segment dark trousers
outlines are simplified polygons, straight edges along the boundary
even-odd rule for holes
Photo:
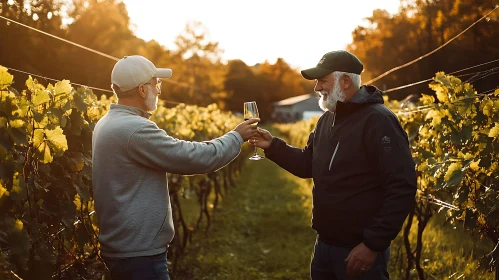
[[[316,243],[315,243],[313,255],[311,263],[311,280],[353,280],[353,278],[349,278],[346,273],[347,265],[346,259],[353,248],[347,248],[343,247],[331,246],[317,239]],[[389,280],[388,267],[388,262],[390,255],[390,247],[383,252],[379,253],[371,269],[363,274],[360,278],[355,278],[355,280]]]
[[[103,259],[110,272],[112,280],[170,280],[168,272],[166,252],[158,255],[123,258],[114,258],[102,256]]]

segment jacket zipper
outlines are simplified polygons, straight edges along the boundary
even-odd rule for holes
[[[340,143],[338,140],[338,142],[335,149],[330,162],[329,166],[329,170],[331,170],[332,164],[336,154],[339,148]]]
[[[331,138],[333,136],[332,132],[333,134],[333,129],[335,124],[336,112],[332,112],[333,114],[333,119],[332,124],[330,128],[329,137]]]

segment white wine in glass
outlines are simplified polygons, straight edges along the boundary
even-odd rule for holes
[[[258,108],[257,107],[256,102],[252,101],[253,102],[245,102],[244,105],[244,119],[247,120],[253,118],[259,118]],[[260,160],[265,158],[257,154],[257,149],[255,145],[255,148],[254,155],[249,158],[251,160]],[[252,125],[256,125],[259,123],[255,123]]]

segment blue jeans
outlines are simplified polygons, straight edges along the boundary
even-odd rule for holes
[[[110,272],[112,280],[170,280],[168,272],[166,252],[158,255],[123,258],[116,258],[101,256]]]
[[[353,248],[347,248],[343,247],[331,246],[319,240],[317,240],[314,247],[314,251],[311,263],[311,280],[346,280],[353,279],[348,277],[346,272],[347,264],[346,259]],[[388,267],[388,262],[390,255],[390,247],[383,252],[379,253],[371,269],[365,273],[360,278],[356,278],[356,280],[389,280]]]

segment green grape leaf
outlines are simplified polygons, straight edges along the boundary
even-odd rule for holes
[[[42,123],[44,119],[46,116],[43,114],[36,111],[33,111],[33,116],[34,120],[38,123]]]
[[[488,136],[493,138],[497,138],[499,135],[499,123],[495,123],[495,126],[494,127],[490,129]]]
[[[18,110],[12,115],[16,115],[20,117],[26,117],[28,110],[29,112],[30,104],[28,100],[27,100],[25,96],[21,96],[18,101],[17,104]]]
[[[0,181],[0,200],[4,195],[7,196],[9,195],[9,191],[3,186],[2,181]]]
[[[56,128],[52,130],[48,130],[46,129],[44,130],[45,136],[49,144],[54,151],[57,156],[61,156],[68,148],[67,140],[65,134],[64,136],[63,131],[60,127],[56,127]]]
[[[6,151],[10,151],[14,145],[14,141],[12,139],[9,134],[5,134],[1,133],[0,136],[0,147],[1,147]],[[2,151],[0,149],[0,156]]]
[[[444,177],[444,181],[446,181],[444,188],[459,185],[465,173],[462,169],[462,163],[460,162],[455,162],[450,164]]]
[[[20,146],[25,146],[28,144],[26,131],[25,131],[23,127],[19,128],[12,128],[8,130],[8,133],[11,138],[13,141],[15,143]]]
[[[72,87],[69,80],[64,80],[57,82],[55,85],[54,91],[56,96],[59,95],[64,94],[71,93],[72,89]]]
[[[0,66],[0,90],[4,90],[6,89],[12,84],[14,76],[9,73],[8,74],[8,69],[2,66]]]
[[[44,90],[41,90],[34,92],[32,96],[32,102],[35,107],[41,105],[50,101],[50,97],[49,93]]]
[[[491,117],[493,115],[494,111],[494,102],[491,100],[486,100],[482,105],[483,114],[486,116]]]
[[[73,135],[81,135],[82,130],[85,123],[86,122],[82,116],[81,113],[76,110],[73,110],[70,116],[69,115],[71,125],[70,126],[70,130]]]
[[[71,103],[72,103],[70,99],[68,99],[64,104],[62,107],[63,111],[64,109],[64,112],[68,113],[67,112],[72,109],[72,107]]]
[[[38,148],[44,141],[44,134],[42,129],[36,129],[34,132],[32,141],[35,148]]]
[[[88,106],[85,100],[85,96],[84,91],[83,93],[80,87],[73,96],[76,107],[79,111],[84,112],[86,111]]]
[[[19,173],[15,173],[13,182],[11,190],[9,190],[10,196],[9,196],[12,200],[17,201],[24,200],[26,197],[27,193],[26,188],[26,184],[24,179]]]
[[[73,185],[76,190],[78,194],[84,202],[89,201],[91,197],[90,198],[90,193],[88,188],[83,182],[80,177],[80,179],[78,181],[73,183]]]
[[[22,128],[24,126],[25,122],[21,119],[13,119],[15,120],[10,120],[9,123],[10,127],[15,128]]]
[[[82,170],[84,166],[84,157],[82,153],[75,153],[70,159],[72,164],[71,165],[70,167],[71,171],[78,172],[82,171]]]
[[[7,223],[9,227],[7,234],[6,241],[11,245],[10,247],[13,254],[19,258],[17,259],[23,261],[23,266],[25,266],[29,256],[30,246],[30,239],[28,234],[24,228],[22,221],[18,220],[8,219]]]

